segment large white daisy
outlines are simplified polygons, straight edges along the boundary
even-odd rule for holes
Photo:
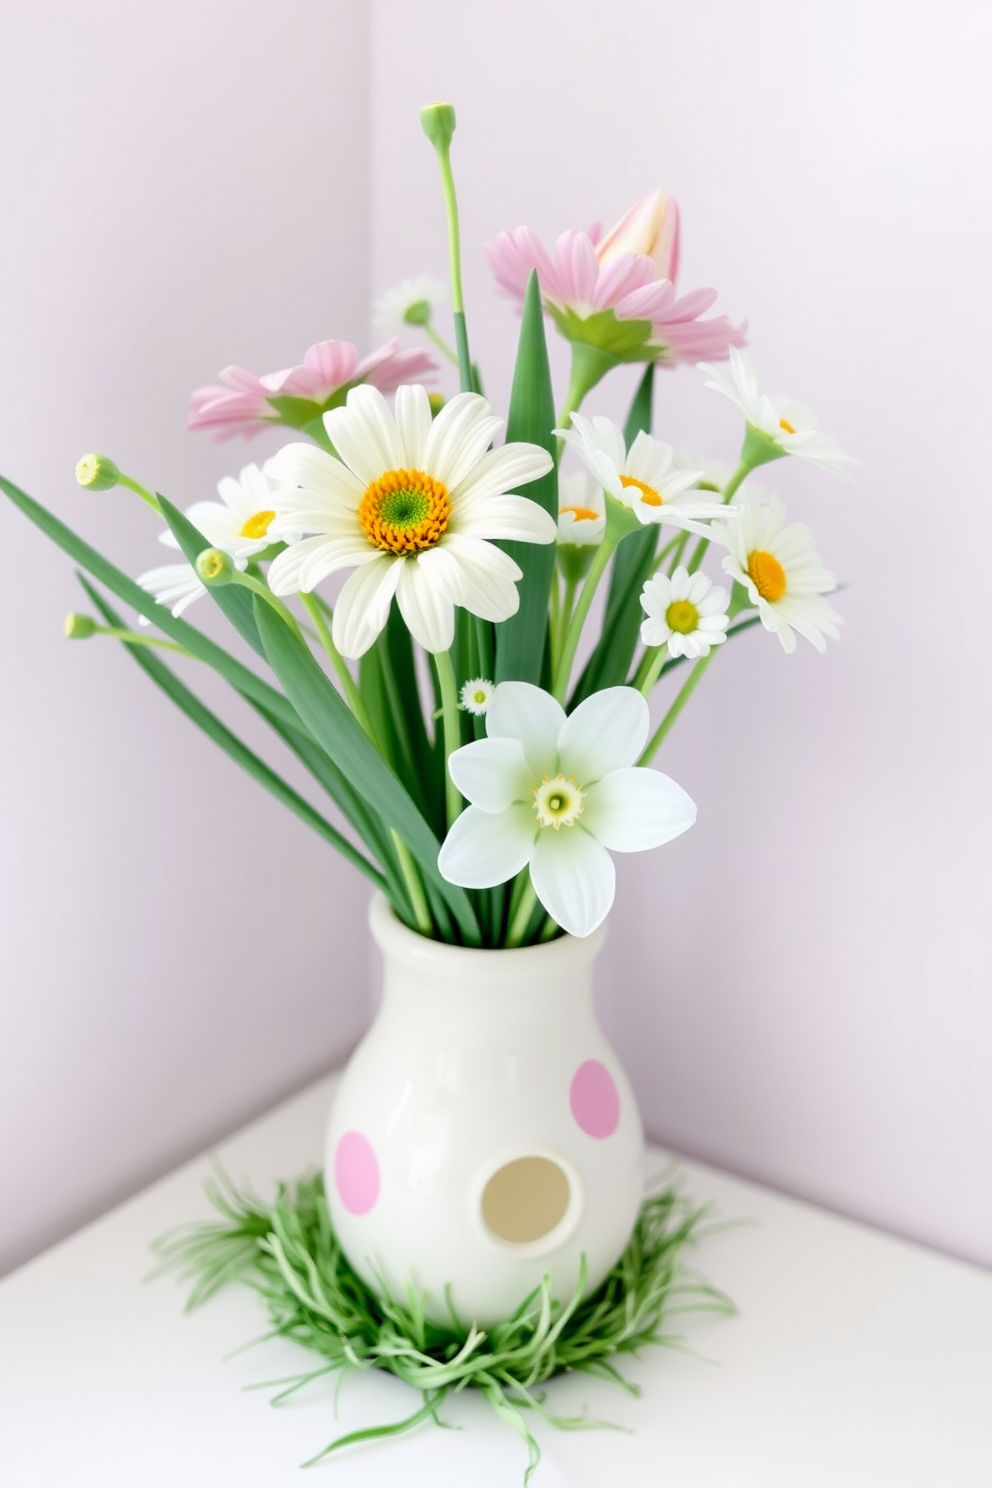
[[[849,480],[851,476],[844,466],[859,463],[844,452],[833,438],[818,431],[816,418],[807,406],[782,395],[768,396],[761,391],[755,371],[748,357],[732,346],[729,351],[732,381],[712,364],[700,363],[698,368],[709,376],[704,386],[720,392],[738,408],[748,424],[766,436],[783,455],[795,455]]]
[[[211,545],[230,555],[239,569],[244,571],[249,560],[270,545],[269,526],[277,515],[269,476],[271,461],[261,468],[254,463],[245,467],[238,478],[225,477],[217,484],[221,502],[197,502],[187,509],[186,516]],[[207,592],[191,564],[182,562],[156,568],[138,576],[137,583],[177,616]],[[163,545],[178,550],[180,544],[168,528],[158,538]],[[144,616],[140,623],[149,623]]]
[[[642,523],[658,523],[707,536],[709,531],[704,519],[724,517],[727,511],[713,493],[692,489],[705,472],[677,468],[673,447],[641,431],[637,434],[628,451],[621,430],[612,421],[600,416],[589,418],[572,413],[573,429],[558,432],[577,452],[608,494],[632,510]]]
[[[671,657],[684,656],[692,660],[709,655],[712,646],[725,642],[728,622],[729,591],[712,584],[709,578],[700,571],[690,574],[684,566],[678,566],[670,577],[662,573],[655,574],[644,583],[640,603],[647,617],[642,623],[640,633],[646,647],[666,646]]]
[[[722,561],[725,572],[746,588],[752,604],[757,607],[763,626],[777,635],[786,653],[795,651],[795,631],[804,636],[822,653],[826,648],[825,638],[839,639],[838,625],[843,621],[823,596],[836,588],[835,576],[820,564],[809,529],[802,523],[786,524],[785,504],[775,495],[764,501],[752,492],[743,492],[734,503],[739,518],[714,531],[714,539],[730,549]]]
[[[452,825],[439,854],[439,869],[447,881],[471,888],[489,888],[513,877],[529,864],[532,885],[542,905],[564,930],[579,937],[592,933],[610,911],[615,893],[615,870],[609,851],[634,852],[659,846],[685,831],[695,821],[695,805],[679,785],[653,769],[635,767],[649,733],[649,707],[640,693],[629,687],[611,687],[588,697],[569,717],[549,693],[526,682],[499,683],[486,715],[487,737],[456,750],[448,760],[452,780],[471,803]]]
[[[518,610],[519,565],[492,541],[499,538],[548,544],[556,539],[555,519],[533,500],[506,492],[547,474],[554,462],[544,449],[524,442],[489,448],[501,424],[483,397],[465,392],[448,402],[433,421],[427,391],[418,385],[397,388],[394,416],[379,390],[363,384],[349,392],[346,406],[325,413],[324,423],[339,458],[308,444],[289,444],[270,462],[281,486],[275,498],[278,514],[269,531],[293,544],[271,563],[268,584],[277,596],[310,591],[336,570],[354,568],[333,609],[333,640],[343,655],[356,659],[366,651],[386,624],[393,595],[412,636],[431,653],[448,650],[453,638],[456,604],[487,620],[503,621]]]

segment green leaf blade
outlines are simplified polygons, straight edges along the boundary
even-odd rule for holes
[[[518,585],[519,607],[516,614],[496,626],[495,681],[518,680],[541,684],[548,622],[548,605],[555,564],[555,545],[505,541],[499,544],[518,564],[524,573]],[[531,273],[525,296],[519,345],[513,380],[507,428],[507,441],[525,441],[542,447],[556,461],[555,410],[542,307],[536,272]],[[557,465],[545,476],[528,484],[520,494],[538,503],[558,522]]]

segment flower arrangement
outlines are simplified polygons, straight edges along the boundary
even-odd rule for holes
[[[181,510],[98,454],[80,460],[76,478],[88,491],[128,488],[163,518],[174,560],[131,579],[9,481],[5,493],[81,566],[92,612],[68,617],[69,637],[114,636],[191,720],[387,895],[399,919],[425,936],[466,946],[512,947],[592,933],[608,913],[616,893],[613,854],[662,846],[692,825],[696,807],[679,785],[651,767],[661,745],[717,653],[758,621],[790,653],[801,635],[822,651],[840,623],[826,596],[836,587],[804,525],[788,522],[782,502],[745,484],[756,468],[791,455],[844,475],[850,462],[801,404],[765,395],[743,351],[744,328],[709,312],[715,291],[676,292],[680,235],[678,204],[657,192],[637,203],[608,233],[565,231],[550,253],[528,228],[502,233],[486,249],[498,286],[522,314],[505,439],[471,357],[461,283],[458,213],[450,157],[455,111],[434,104],[421,117],[438,157],[448,218],[454,349],[435,326],[443,288],[431,279],[410,280],[380,301],[380,324],[418,329],[459,368],[460,391],[446,399],[428,388],[437,370],[433,350],[401,350],[395,339],[363,359],[355,346],[330,339],[310,347],[300,364],[262,377],[235,366],[193,395],[188,426],[223,439],[279,425],[296,436],[272,458],[221,481],[218,498]],[[684,363],[702,363],[706,387],[723,394],[745,419],[741,456],[729,479],[717,480],[651,431],[654,375]],[[167,663],[175,653],[207,664],[248,701],[345,818],[343,831],[231,732]],[[624,428],[586,408],[601,380],[624,362],[645,367]],[[217,644],[185,617],[208,594],[270,675]],[[565,399],[556,411],[545,340],[546,319],[571,344],[572,372]],[[665,688],[668,708],[652,734],[648,699]],[[137,628],[117,614],[110,595],[138,613]],[[332,605],[325,588],[335,574],[346,576]],[[597,634],[592,601],[606,592]]]

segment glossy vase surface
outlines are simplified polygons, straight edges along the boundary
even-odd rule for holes
[[[627,1079],[595,1020],[592,997],[592,965],[605,937],[605,927],[583,941],[568,937],[534,947],[492,951],[454,947],[419,936],[398,922],[385,899],[374,899],[369,921],[384,962],[383,998],[376,1019],[347,1066],[330,1115],[325,1179],[332,1222],[350,1263],[369,1285],[404,1300],[408,1285],[427,1294],[427,1313],[439,1322],[450,1316],[446,1295],[460,1320],[485,1327],[507,1318],[548,1273],[558,1300],[572,1297],[585,1256],[587,1293],[600,1283],[624,1249],[635,1221],[642,1193],[643,1141],[639,1113]]]

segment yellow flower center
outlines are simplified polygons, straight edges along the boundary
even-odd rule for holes
[[[594,521],[598,519],[600,514],[589,508],[581,506],[565,506],[560,509],[560,514],[571,513],[576,521]]]
[[[626,489],[633,487],[640,491],[642,501],[647,505],[656,507],[663,504],[663,499],[657,490],[636,478],[628,475],[620,475],[621,485]]]
[[[779,427],[786,433],[791,435],[796,433],[794,426],[784,419],[779,419]]]
[[[560,774],[553,778],[545,777],[540,785],[533,787],[535,812],[540,827],[552,827],[557,831],[563,826],[573,826],[584,810],[584,792],[575,784],[574,775],[567,778]]]
[[[261,511],[255,513],[245,521],[240,530],[239,536],[250,539],[259,539],[267,535],[269,526],[276,516],[276,511]]]
[[[423,471],[401,469],[388,472],[367,487],[359,504],[358,517],[370,543],[381,549],[401,555],[418,552],[435,546],[446,531],[451,514],[451,505],[447,488]]]
[[[699,615],[696,606],[685,600],[678,600],[669,605],[665,616],[667,625],[671,631],[686,635],[691,634],[698,627]]]
[[[785,571],[778,559],[772,554],[763,550],[755,550],[748,555],[747,572],[761,597],[772,604],[779,601],[786,592],[787,580]]]

